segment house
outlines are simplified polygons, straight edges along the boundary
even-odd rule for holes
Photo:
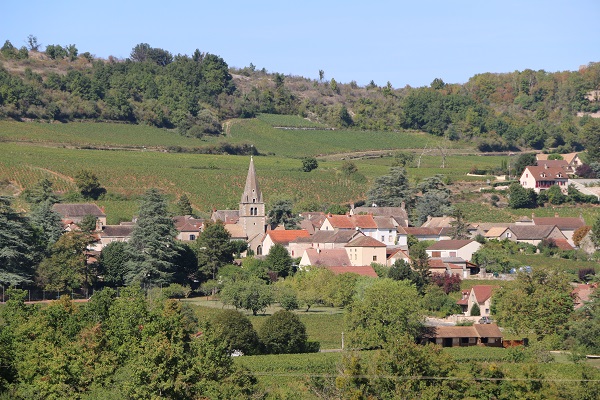
[[[308,248],[303,254],[299,264],[300,267],[313,266],[351,266],[351,263],[348,254],[345,249],[341,248],[329,249],[320,249]]]
[[[441,345],[442,347],[475,346],[498,347],[502,347],[502,333],[496,324],[475,324],[472,326],[444,326],[430,327],[422,337],[422,344],[433,343]]]
[[[404,262],[410,263],[410,259],[408,250],[397,247],[393,248],[387,246],[386,251],[387,260],[386,265],[390,268],[396,261],[401,260],[406,261]]]
[[[299,238],[310,238],[309,232],[306,230],[269,230],[264,236],[262,243],[262,255],[268,255],[270,250],[275,244],[279,244],[283,246],[290,253],[291,257],[299,257],[303,254],[295,252],[295,249],[290,249],[290,242]]]
[[[441,217],[436,217],[428,216],[426,221],[420,226],[422,227],[431,228],[452,227],[452,222],[453,224],[456,220],[454,217],[445,215]]]
[[[344,230],[354,230],[362,232],[364,235],[369,236],[391,246],[403,243],[399,243],[397,230],[398,224],[392,217],[386,216],[373,216],[372,214],[338,215],[328,214],[320,229],[321,231]]]
[[[430,258],[428,261],[429,265],[429,270],[431,274],[443,274],[452,275],[457,274],[463,279],[467,279],[470,275],[475,274],[479,271],[473,273],[472,268],[476,266],[461,259],[454,259]]]
[[[558,185],[564,193],[567,191],[568,178],[566,172],[561,168],[553,168],[546,165],[542,166],[527,166],[520,177],[521,186],[527,189],[533,189],[536,193],[549,188],[554,185]]]
[[[307,241],[310,243],[313,248],[323,249],[344,248],[345,245],[357,237],[364,236],[362,232],[354,230],[337,230],[331,231],[319,230],[309,238],[299,238],[291,242],[290,245]]]
[[[553,225],[557,227],[564,235],[571,245],[574,245],[573,240],[573,235],[576,230],[581,227],[585,226],[585,222],[582,216],[576,217],[561,217],[557,214],[553,217],[538,217],[532,216],[533,223],[536,225],[544,225],[549,226]]]
[[[365,236],[359,236],[344,246],[345,247],[352,266],[359,266],[370,265],[373,263],[386,264],[386,245],[383,243],[371,237]]]
[[[390,217],[396,222],[397,226],[407,227],[409,225],[408,221],[409,221],[408,215],[406,211],[404,203],[402,203],[401,207],[380,207],[376,206],[368,207],[357,207],[351,206],[350,215],[372,214],[373,216]]]
[[[569,175],[573,175],[575,172],[575,170],[567,161],[563,160],[547,160],[541,161],[537,160],[537,166],[546,166],[552,168],[559,168]]]
[[[563,160],[553,160],[556,161],[564,161],[568,164],[569,168],[575,171],[579,166],[583,164],[579,157],[578,153],[569,153],[567,154],[561,154]],[[536,154],[536,160],[539,166],[540,161],[554,161],[552,160],[548,160],[549,154]]]
[[[190,215],[183,216],[176,216],[172,218],[176,229],[178,232],[176,239],[183,241],[192,241],[196,240],[200,233],[203,227],[204,220],[195,218]]]
[[[462,298],[456,302],[461,306],[463,314],[470,317],[474,305],[477,304],[479,308],[481,316],[490,316],[491,302],[493,291],[498,287],[493,285],[475,285],[469,290],[462,292]]]
[[[322,212],[304,212],[299,215],[303,218],[300,222],[300,228],[308,231],[310,235],[312,235],[319,230],[326,218],[326,214]]]
[[[467,261],[471,260],[472,256],[481,246],[481,244],[472,239],[460,240],[453,239],[449,240],[441,240],[433,244],[426,249],[428,256],[434,258],[459,257]]]
[[[135,227],[135,224],[129,222],[125,222],[118,225],[104,225],[101,231],[94,235],[98,238],[92,247],[92,250],[100,251],[109,244],[113,242],[126,242],[130,240],[133,231]]]
[[[508,229],[510,234],[508,239],[521,243],[528,243],[534,245],[538,245],[543,239],[552,239],[556,240],[561,239],[566,239],[565,235],[554,225],[534,225],[530,226],[526,225],[511,225]]]
[[[73,223],[77,224],[83,220],[86,216],[91,215],[97,218],[97,229],[100,230],[102,226],[106,225],[106,215],[103,210],[95,204],[89,203],[58,203],[53,205],[52,209],[61,216],[61,220],[69,220]]]
[[[398,227],[398,244],[406,244],[403,243],[405,239],[408,235],[412,235],[420,241],[430,240],[437,241],[444,239],[450,239],[451,237],[450,228],[438,227],[431,228],[425,227]]]

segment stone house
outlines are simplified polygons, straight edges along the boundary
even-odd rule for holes
[[[360,236],[345,245],[346,250],[352,266],[360,266],[371,265],[371,263],[377,263],[385,265],[386,263],[386,245],[383,243],[371,237],[365,236]]]
[[[61,216],[61,220],[68,220],[76,224],[80,223],[88,214],[97,218],[97,230],[100,230],[103,226],[107,224],[106,215],[103,209],[92,203],[58,203],[53,205],[52,209]]]

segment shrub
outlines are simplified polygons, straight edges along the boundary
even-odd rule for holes
[[[187,298],[192,291],[190,287],[179,284],[174,283],[162,289],[163,295],[168,298]]]
[[[242,352],[246,355],[259,354],[260,344],[258,336],[251,322],[245,315],[238,311],[234,310],[222,310],[222,312],[215,314],[211,321],[211,327],[217,334],[217,336],[223,338],[227,345],[228,350],[231,353],[237,350]]]
[[[477,303],[474,303],[470,311],[470,315],[473,316],[480,316],[481,314],[480,309]]]
[[[259,336],[262,348],[265,353],[276,354],[304,353],[314,349],[315,345],[309,345],[307,339],[306,327],[300,320],[296,314],[286,310],[281,310],[276,312],[266,320],[259,330]]]
[[[595,275],[595,269],[590,267],[591,268],[580,268],[578,271],[578,276],[580,281],[582,282],[586,282],[592,279]]]

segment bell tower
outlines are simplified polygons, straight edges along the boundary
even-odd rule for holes
[[[258,246],[262,240],[262,236],[265,232],[266,221],[265,210],[265,206],[262,194],[259,187],[253,160],[252,156],[250,162],[244,190],[239,205],[239,224],[242,225],[244,231],[251,249],[256,252]]]

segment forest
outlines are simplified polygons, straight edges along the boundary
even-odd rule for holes
[[[590,121],[589,114],[600,110],[597,91],[600,86],[600,63],[592,62],[576,71],[551,72],[527,70],[502,73],[483,72],[460,84],[447,83],[436,77],[429,87],[393,88],[390,83],[378,86],[374,81],[362,88],[353,81],[348,83],[337,82],[334,77],[327,79],[323,70],[318,70],[318,79],[286,75],[253,66],[232,69],[220,56],[195,50],[192,55],[172,54],[167,50],[153,47],[146,43],[136,45],[127,59],[96,59],[88,51],[80,54],[76,46],[49,45],[41,52],[36,38],[29,37],[29,45],[17,49],[7,40],[0,50],[0,118],[20,120],[72,121],[115,121],[169,128],[182,135],[193,137],[223,134],[223,121],[233,118],[250,118],[260,113],[298,115],[333,128],[388,131],[418,130],[454,141],[475,141],[480,151],[501,151],[522,149],[553,150],[560,152],[580,151],[590,144],[585,127]]]

